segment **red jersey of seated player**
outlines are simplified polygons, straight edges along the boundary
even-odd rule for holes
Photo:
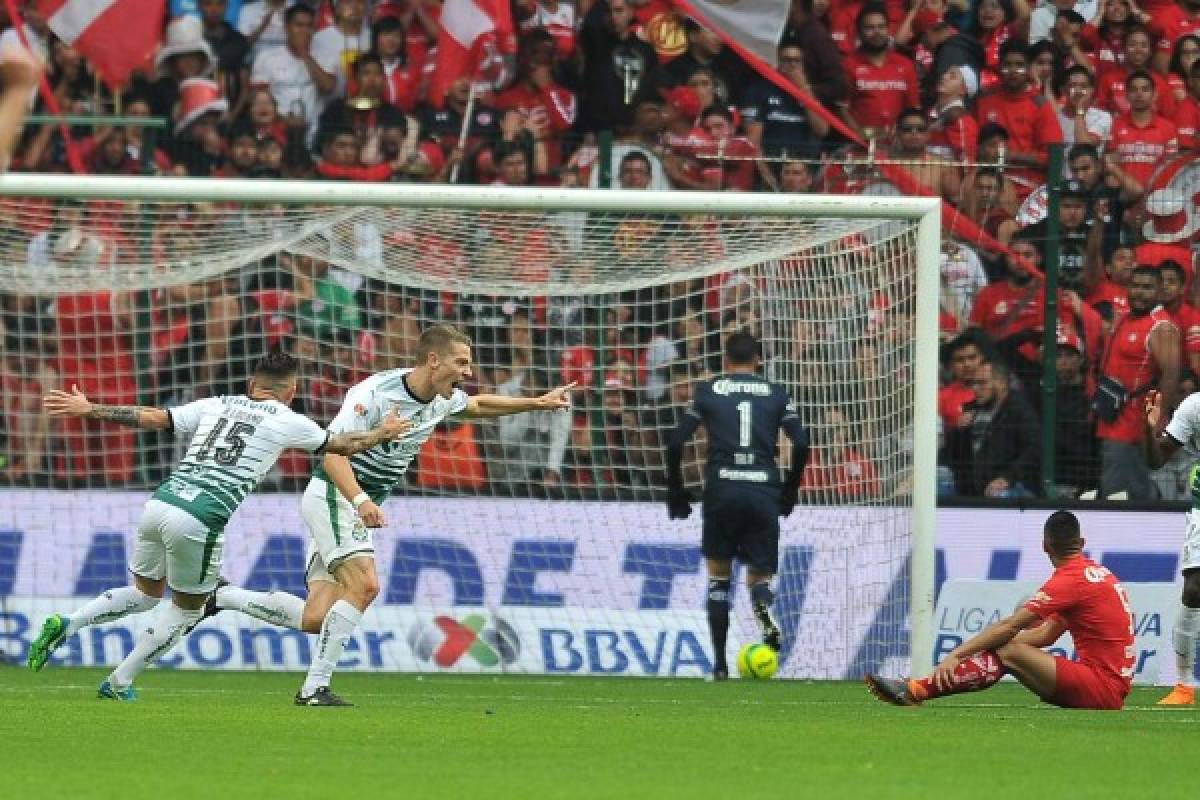
[[[1047,581],[1023,607],[1043,620],[1054,619],[1061,621],[1071,635],[1079,664],[1092,668],[1098,678],[1122,698],[1128,694],[1135,668],[1134,622],[1126,591],[1115,574],[1083,555],[1069,559],[1058,567]]]

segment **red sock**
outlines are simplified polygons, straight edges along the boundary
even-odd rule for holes
[[[961,693],[978,691],[989,688],[1001,679],[1006,671],[995,651],[987,650],[965,659],[953,670],[950,689],[939,689],[935,684],[932,676],[911,681],[910,686],[914,694],[921,700]]]

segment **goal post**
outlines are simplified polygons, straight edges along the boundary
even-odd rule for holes
[[[12,174],[0,176],[0,283],[8,323],[0,388],[10,409],[4,444],[20,468],[0,477],[0,589],[31,616],[122,574],[140,498],[176,462],[179,447],[151,435],[43,425],[30,398],[45,382],[77,380],[111,402],[181,402],[204,392],[239,390],[256,355],[274,343],[296,348],[310,368],[302,381],[301,409],[325,425],[354,377],[407,364],[415,332],[432,321],[457,322],[476,338],[474,390],[523,394],[569,379],[584,384],[573,413],[516,425],[450,426],[425,447],[408,484],[388,503],[389,526],[378,552],[386,585],[376,633],[361,641],[364,661],[383,668],[442,668],[564,672],[577,661],[602,673],[640,665],[643,674],[695,674],[662,666],[664,648],[687,667],[687,635],[705,648],[698,512],[684,524],[665,520],[661,449],[693,382],[719,371],[720,339],[731,330],[748,327],[762,339],[767,375],[793,392],[823,460],[781,535],[786,677],[841,678],[869,669],[923,671],[931,667],[934,601],[940,204],[936,198],[673,192]],[[266,588],[302,589],[297,501],[309,465],[294,459],[279,467],[232,521],[225,546],[232,577]],[[200,642],[183,663],[204,666],[225,644],[252,654],[221,666],[282,666],[271,638],[225,616],[226,639]],[[471,627],[483,649],[447,664],[444,624]],[[79,644],[79,664],[111,657],[116,635]],[[688,485],[698,489],[703,436],[687,454]],[[740,609],[730,643],[754,639],[753,620]],[[7,552],[14,579],[4,586]]]

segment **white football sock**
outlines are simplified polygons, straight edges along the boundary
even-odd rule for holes
[[[218,608],[238,611],[269,623],[298,630],[301,629],[305,601],[295,596],[281,591],[263,592],[249,590],[234,586],[223,586],[216,591],[216,600]]]
[[[163,603],[150,622],[150,626],[142,632],[130,653],[113,672],[109,679],[115,686],[122,687],[130,686],[138,674],[167,653],[182,638],[184,634],[199,622],[203,613],[203,609],[187,610],[181,609],[172,602]]]
[[[135,586],[111,588],[87,603],[70,616],[70,620],[66,633],[68,637],[75,634],[84,627],[114,621],[130,614],[143,612],[152,609],[159,603],[160,599],[144,594]]]
[[[340,658],[346,643],[361,620],[362,612],[345,600],[339,600],[331,608],[324,619],[317,643],[317,648],[301,692],[305,696],[311,695],[317,688],[329,686],[332,674]]]
[[[1188,686],[1195,686],[1195,671],[1197,640],[1200,635],[1200,608],[1194,609],[1181,605],[1173,632],[1173,642],[1176,653],[1177,679],[1178,683]]]

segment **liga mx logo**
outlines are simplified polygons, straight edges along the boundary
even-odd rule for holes
[[[446,616],[435,616],[431,623],[419,622],[409,630],[407,640],[414,654],[424,662],[432,662],[442,669],[452,667],[466,655],[482,667],[506,666],[515,662],[520,655],[520,641],[515,629],[507,622],[497,617],[491,618],[490,625],[487,615],[471,614],[461,620]]]

